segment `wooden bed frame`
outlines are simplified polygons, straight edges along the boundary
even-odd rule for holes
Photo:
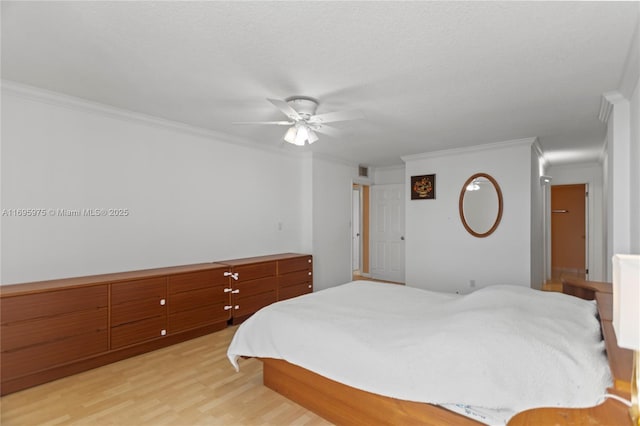
[[[466,425],[480,425],[481,423],[438,406],[395,399],[363,391],[340,383],[279,359],[263,358],[263,375],[264,385],[317,414],[331,422],[340,425],[429,425],[437,426]],[[573,279],[563,279],[563,292],[590,300],[596,299],[609,361],[614,381],[613,386],[609,391],[629,400],[632,357],[632,351],[618,347],[611,323],[612,303],[611,284]],[[627,407],[618,401],[608,399],[598,406],[580,409],[554,408],[538,408],[519,413],[508,422],[509,426],[569,425],[598,425],[621,426],[631,425]]]

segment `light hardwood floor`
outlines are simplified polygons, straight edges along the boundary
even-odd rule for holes
[[[406,284],[401,282],[396,282],[383,280],[379,280],[364,276],[354,272],[352,276],[353,281],[370,281],[387,283],[391,284],[404,285]]]
[[[102,425],[136,426],[144,425],[331,425],[321,418],[262,385],[262,363],[255,359],[240,360],[241,371],[237,374],[226,357],[227,347],[237,327],[230,327],[225,330],[152,352],[2,397],[0,401],[0,422],[1,426]]]

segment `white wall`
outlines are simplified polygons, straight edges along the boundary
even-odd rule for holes
[[[400,165],[384,167],[378,167],[374,169],[373,183],[376,185],[389,184],[394,184],[403,183],[405,178],[405,168],[404,164]]]
[[[546,225],[547,224],[545,211],[546,203],[545,204],[548,187],[544,186],[540,183],[540,176],[546,174],[542,151],[537,141],[531,145],[530,187],[531,201],[531,226],[530,230],[531,252],[531,287],[537,289],[541,289],[546,279],[545,268],[546,270],[546,249],[545,245]]]
[[[611,259],[614,254],[621,253],[625,254],[630,253],[630,193],[631,189],[630,170],[630,114],[629,101],[617,93],[613,99],[613,108],[607,124],[608,130],[607,137],[608,181],[608,227],[607,232],[608,236],[607,259]],[[611,281],[611,268],[608,267],[607,278]]]
[[[308,252],[311,248],[310,213],[311,209],[309,160],[222,142],[208,135],[185,131],[180,128],[132,118],[114,111],[50,96],[39,98],[34,91],[9,90],[3,84],[2,99],[2,209],[52,209],[125,208],[130,212],[126,217],[44,217],[2,217],[2,284],[193,263],[290,251]],[[320,259],[319,263],[330,265],[335,259]],[[323,198],[333,198],[328,187]],[[332,217],[322,223],[330,227]],[[341,260],[349,262],[348,252]]]
[[[313,162],[313,235],[314,271],[314,290],[319,290],[352,281],[351,248],[351,223],[352,183],[358,172],[357,165],[348,165],[314,156]]]
[[[631,131],[630,136],[631,140],[630,147],[630,176],[631,180],[630,187],[630,232],[631,236],[630,245],[630,253],[640,254],[640,155],[640,77],[637,82],[630,101],[630,129]]]
[[[589,271],[589,279],[595,281],[606,281],[605,271],[604,267],[605,261],[604,242],[603,238],[604,234],[604,209],[605,203],[603,199],[603,184],[602,177],[603,169],[601,164],[595,163],[587,163],[583,164],[578,164],[549,167],[546,173],[552,177],[552,185],[587,184],[589,193],[587,212],[589,220],[588,225],[588,232],[589,238],[587,250],[588,254],[587,263]]]
[[[607,108],[601,108],[601,119],[607,123],[607,134],[605,145],[603,172],[605,211],[605,234],[604,239],[606,243],[605,260],[605,273],[607,281],[611,281],[611,257],[615,254],[640,254],[640,169],[640,102],[639,95],[640,77],[640,20],[639,20],[632,38],[626,63],[621,78],[618,90],[603,94],[603,105],[610,108],[610,114],[602,114]],[[640,17],[640,4],[637,10]]]
[[[535,139],[487,145],[465,150],[454,150],[404,157],[406,168],[405,182],[409,182],[412,175],[436,174],[436,200],[410,200],[408,185],[406,196],[406,285],[433,290],[462,293],[471,291],[470,280],[475,280],[477,288],[495,284],[531,286],[531,146]],[[478,172],[488,173],[496,179],[502,190],[504,201],[504,209],[501,223],[493,234],[485,238],[476,238],[466,232],[459,218],[458,203],[460,192],[466,179]]]
[[[300,182],[301,188],[300,201],[301,209],[300,214],[301,228],[301,236],[302,246],[301,251],[304,253],[313,253],[313,195],[312,191],[313,185],[313,159],[310,151],[301,161],[301,177]]]
[[[629,226],[630,242],[629,253],[640,254],[640,135],[640,3],[637,4],[638,18],[634,35],[631,42],[624,72],[620,84],[620,93],[629,100],[630,118],[629,126],[630,134],[629,166],[630,170],[629,199]]]
[[[612,280],[610,260],[614,254],[640,254],[640,172],[637,167],[640,162],[640,105],[639,94],[640,78],[637,74],[637,68],[634,67],[636,74],[633,80],[635,84],[628,92],[609,92],[603,95],[605,101],[610,104],[611,111],[606,120],[607,127],[606,150],[604,154],[603,179],[604,183],[605,217],[606,226],[605,231],[606,250],[605,259],[605,273],[607,282]],[[636,46],[640,45],[640,41],[636,41]],[[636,31],[636,38],[640,36]]]

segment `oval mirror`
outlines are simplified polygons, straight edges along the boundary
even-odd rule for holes
[[[501,190],[495,179],[490,175],[483,173],[476,173],[469,178],[464,184],[461,190],[459,200],[459,211],[461,220],[466,230],[472,235],[479,238],[486,237],[492,234],[498,226],[501,219],[503,208],[503,202]]]

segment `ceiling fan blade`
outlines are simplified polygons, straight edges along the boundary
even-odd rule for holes
[[[364,114],[357,110],[352,110],[348,111],[344,111],[332,112],[321,114],[315,115],[309,118],[309,123],[327,123],[341,121],[346,121],[360,119],[364,119]]]
[[[334,137],[339,137],[343,135],[343,132],[336,128],[322,124],[323,125],[317,125],[311,126],[314,131],[320,133],[328,135]]]
[[[288,117],[292,120],[297,121],[302,118],[295,109],[294,109],[285,101],[276,99],[272,99],[268,98],[267,100],[270,102],[286,115]]]
[[[248,124],[253,125],[251,124],[264,125],[279,125],[283,126],[288,125],[292,125],[296,122],[290,121],[259,121],[257,122],[233,122],[233,124]]]

